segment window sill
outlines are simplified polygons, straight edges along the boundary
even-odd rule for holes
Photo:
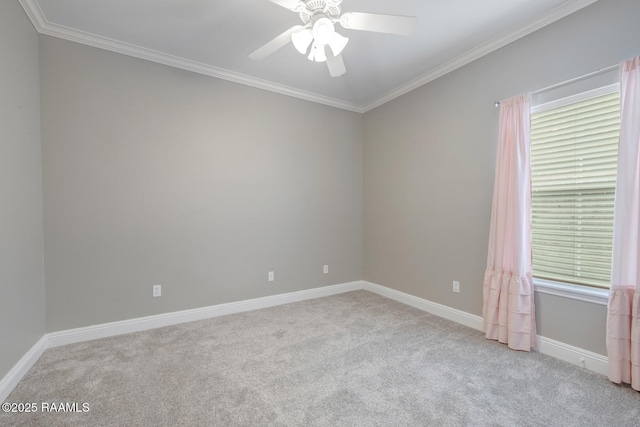
[[[609,289],[601,289],[578,285],[555,282],[541,279],[534,278],[533,280],[535,292],[537,292],[559,296],[606,306],[608,304],[609,294]]]

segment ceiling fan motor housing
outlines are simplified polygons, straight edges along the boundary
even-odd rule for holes
[[[322,17],[326,17],[333,21],[338,21],[341,13],[341,9],[339,5],[342,0],[309,0],[305,2],[306,8],[299,13],[300,18],[305,25],[315,23],[316,20]]]

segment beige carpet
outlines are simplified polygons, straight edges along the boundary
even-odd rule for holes
[[[53,425],[122,426],[423,426],[640,426],[640,394],[627,387],[611,384],[605,377],[537,353],[514,352],[497,343],[485,340],[481,333],[365,291],[349,293],[181,325],[61,347],[47,350],[6,401],[12,402],[56,403],[77,404],[75,409],[89,412],[17,414],[0,413],[1,426],[49,426]]]

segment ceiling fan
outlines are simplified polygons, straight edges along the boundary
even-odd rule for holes
[[[309,60],[316,62],[326,62],[331,76],[338,77],[344,74],[346,70],[341,54],[349,39],[343,36],[335,31],[335,24],[339,23],[345,29],[377,32],[401,35],[408,35],[414,31],[417,21],[417,17],[351,12],[342,13],[340,6],[343,0],[268,0],[290,10],[298,13],[303,25],[295,25],[253,52],[248,56],[252,59],[259,60],[273,53],[291,42],[299,53],[307,56]]]

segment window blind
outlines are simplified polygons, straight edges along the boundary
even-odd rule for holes
[[[619,91],[581,100],[570,104],[533,113],[531,117],[532,260],[534,277],[558,281],[601,287],[609,287],[611,272],[611,262],[613,227],[613,219],[618,143],[620,124]]]

